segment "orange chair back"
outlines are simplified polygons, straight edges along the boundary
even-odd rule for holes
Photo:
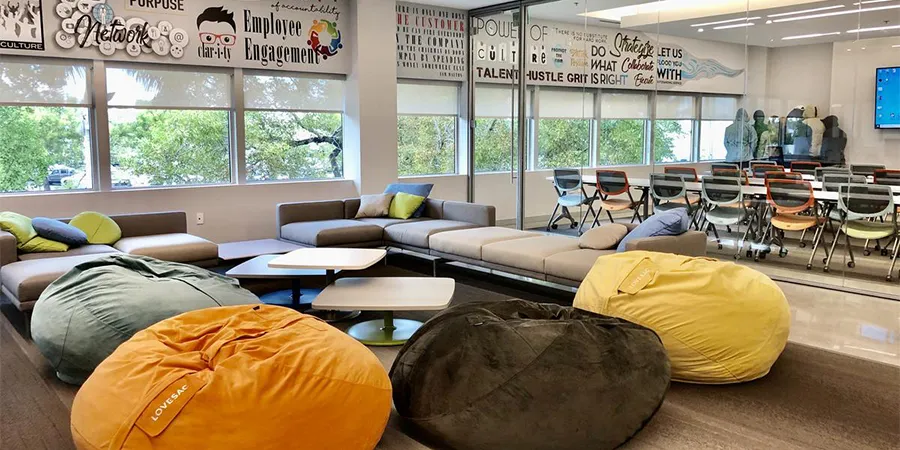
[[[690,167],[670,166],[666,166],[663,173],[668,174],[683,175],[684,180],[687,182],[698,182],[699,178],[695,168]]]
[[[596,170],[597,183],[597,187],[603,195],[610,196],[619,195],[628,192],[630,186],[626,172],[622,171],[608,170]]]
[[[806,211],[815,205],[815,199],[812,187],[810,183],[802,180],[780,179],[768,179],[766,183],[768,203],[775,208],[778,213],[791,214],[795,214]]]

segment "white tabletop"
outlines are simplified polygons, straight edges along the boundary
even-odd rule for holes
[[[455,288],[455,282],[452,278],[410,277],[377,277],[375,278],[342,278],[324,289],[315,299],[312,304],[314,309],[333,310],[395,311],[414,310],[412,311],[439,310],[447,308],[452,300]]]
[[[372,266],[386,256],[386,249],[323,248],[302,248],[274,258],[268,264],[268,268],[289,269],[315,269],[338,270],[362,270]]]
[[[744,187],[744,193],[748,195],[766,194],[765,180],[756,178],[749,178],[751,185]],[[629,177],[628,180],[631,186],[637,188],[648,188],[650,185],[650,178],[633,178]],[[586,174],[582,176],[582,182],[587,185],[596,185],[597,181],[595,174]],[[701,189],[701,183],[697,182],[685,182],[688,191],[694,191],[699,192]],[[812,188],[817,192],[815,197],[819,198],[819,192],[823,187],[823,183],[816,181],[809,181]],[[900,186],[890,186],[895,195],[900,195]],[[547,181],[553,181],[553,177],[547,177]]]

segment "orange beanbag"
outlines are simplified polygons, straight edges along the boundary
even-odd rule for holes
[[[196,310],[162,321],[134,335],[98,366],[79,391],[72,406],[71,429],[78,449],[333,449],[338,450],[373,449],[384,431],[391,409],[391,385],[387,373],[375,355],[357,341],[317,319],[286,308],[266,305],[247,305]]]

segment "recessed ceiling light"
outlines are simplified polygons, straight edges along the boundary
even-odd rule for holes
[[[898,45],[892,45],[892,48],[900,48],[900,44],[896,44]]]
[[[622,18],[628,16],[633,16],[641,14],[653,14],[685,8],[691,8],[707,6],[712,6],[720,4],[721,0],[664,0],[647,3],[593,11],[577,14],[580,16],[592,17],[610,21],[621,22]]]
[[[719,30],[736,28],[753,26],[756,24],[752,22],[746,22],[748,23],[743,23],[728,25],[719,26],[712,28],[715,30]]]
[[[813,38],[828,36],[839,35],[842,33],[838,31],[839,32],[820,33],[801,35],[783,37],[781,40],[793,40]]]
[[[793,17],[779,18],[772,22],[779,23],[804,20],[852,14],[888,10],[900,8],[900,4],[896,5],[891,5],[876,7],[831,12]]]
[[[841,5],[837,5],[825,7],[795,11],[775,14],[768,15],[767,17],[772,18],[782,17],[803,14],[843,8],[846,6],[842,4]]]
[[[696,24],[692,24],[691,27],[699,27],[715,25],[726,24],[736,22],[748,21],[761,19],[761,17],[743,17],[741,18],[731,19],[713,22],[704,23]]]
[[[857,2],[853,4],[853,6],[857,6],[861,5],[877,3],[882,3],[887,2],[893,0],[867,0],[865,1]]]
[[[869,32],[882,31],[889,30],[900,29],[900,25],[895,25],[893,26],[887,26],[879,27],[865,28],[852,30],[848,30],[847,33],[860,33]]]
[[[700,33],[704,32],[704,29],[702,28],[700,28],[699,27],[698,32],[702,32]]]
[[[768,20],[764,23],[768,24],[772,24],[773,22],[772,20]]]

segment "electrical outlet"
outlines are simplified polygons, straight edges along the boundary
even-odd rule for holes
[[[204,223],[204,215],[202,212],[198,212],[196,215],[196,224],[199,225],[203,225]]]

